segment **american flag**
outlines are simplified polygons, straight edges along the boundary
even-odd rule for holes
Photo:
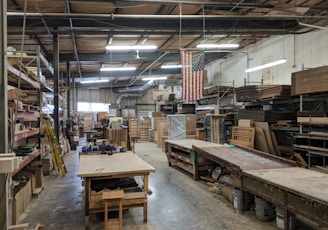
[[[204,86],[204,51],[189,51],[181,50],[180,52],[182,68],[182,100],[199,100],[203,98]]]

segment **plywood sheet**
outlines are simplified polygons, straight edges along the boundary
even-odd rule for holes
[[[269,153],[274,155],[278,155],[275,152],[272,141],[270,131],[269,126],[267,122],[254,122],[254,126],[257,127],[258,127],[262,128],[265,135],[265,136],[269,150]]]
[[[269,150],[265,136],[263,129],[260,127],[255,127],[255,149],[266,153],[270,153]]]
[[[125,173],[155,172],[154,168],[135,154],[129,151],[130,152],[118,153],[111,155],[80,155],[78,175],[80,177],[93,177],[104,176],[119,175]]]
[[[298,194],[302,194],[308,197],[311,197],[317,200],[318,199],[328,204],[328,197],[327,193],[328,183],[328,174],[318,172],[311,170],[298,167],[293,167],[291,168],[270,169],[258,170],[254,170],[244,171],[245,175],[260,179],[267,182],[294,192]]]

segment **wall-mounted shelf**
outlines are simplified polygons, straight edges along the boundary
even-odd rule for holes
[[[37,150],[35,151],[28,156],[24,157],[24,158],[19,164],[19,168],[15,170],[12,173],[11,171],[11,176],[14,176],[16,174],[26,166],[32,161],[40,155],[40,150]]]

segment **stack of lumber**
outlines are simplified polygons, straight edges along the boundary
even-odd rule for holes
[[[290,94],[291,86],[289,85],[273,85],[273,86],[266,88],[265,88],[260,91],[259,92],[259,99],[262,100],[282,99],[288,99],[291,97]]]
[[[236,94],[236,98],[238,102],[256,102],[260,99],[260,95],[259,95],[261,90],[266,89],[272,87],[271,85],[251,85],[249,86],[245,86],[236,88],[235,90]]]
[[[328,112],[312,111],[298,111],[297,114],[297,122],[302,123],[306,123],[316,125],[314,124],[321,125],[328,124]]]
[[[302,71],[292,73],[292,77],[291,94],[292,96],[308,94],[314,94],[327,93],[328,91],[328,66],[322,66],[324,67],[320,67]]]

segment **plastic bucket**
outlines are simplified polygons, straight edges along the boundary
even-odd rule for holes
[[[284,224],[285,219],[284,210],[278,207],[276,207],[276,224],[278,229],[285,229]]]
[[[285,216],[284,210],[278,207],[276,207],[276,224],[278,229],[285,229],[285,225],[284,224],[286,220],[290,229],[294,229],[295,227],[295,214],[289,212],[289,217],[288,221],[287,218]]]
[[[274,219],[274,212],[273,205],[260,198],[256,197],[255,198],[255,202],[256,218],[262,221],[270,221]]]
[[[249,194],[248,192],[244,192],[238,187],[237,187],[233,189],[233,205],[236,210],[240,211],[244,211],[249,209]],[[243,202],[241,202],[241,201],[243,197]]]

